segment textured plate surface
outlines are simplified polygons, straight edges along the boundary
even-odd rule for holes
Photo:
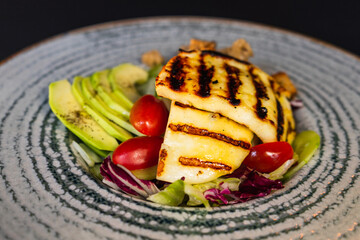
[[[0,239],[120,239],[134,238],[149,239],[183,239],[189,237],[194,239],[360,239],[360,233],[360,150],[359,145],[360,107],[360,62],[358,58],[342,51],[302,36],[271,28],[237,21],[197,18],[152,18],[106,24],[74,31],[44,42],[24,51],[0,65]],[[87,175],[76,163],[68,144],[69,134],[51,112],[48,105],[47,88],[50,82],[65,78],[71,79],[77,75],[87,75],[95,71],[126,62],[140,63],[140,54],[151,49],[159,49],[167,59],[176,54],[178,47],[187,43],[191,37],[217,41],[220,48],[230,44],[237,38],[248,39],[256,55],[251,61],[270,73],[281,70],[287,72],[296,84],[306,107],[296,112],[298,130],[313,129],[323,137],[320,149],[309,164],[300,171],[284,188],[267,197],[241,204],[218,208],[208,212],[202,209],[163,207],[111,192]]]

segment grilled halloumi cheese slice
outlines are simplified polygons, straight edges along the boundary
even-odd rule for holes
[[[184,177],[186,182],[193,184],[205,182],[213,180],[221,176],[232,172],[239,167],[244,159],[248,154],[250,150],[253,133],[247,128],[217,113],[209,112],[197,109],[196,108],[173,101],[171,105],[170,114],[163,144],[161,148],[157,174],[157,179],[165,181],[172,182]]]
[[[295,125],[289,102],[284,92],[278,91],[274,91],[273,85],[276,85],[273,78],[254,65],[250,63],[233,58],[214,51],[197,51],[181,51],[166,64],[156,79],[156,90],[158,95],[206,111],[217,113],[245,126],[258,136],[263,142],[286,141],[292,142],[294,134]]]
[[[286,141],[290,143],[294,140],[296,134],[295,129],[295,121],[294,119],[292,110],[289,99],[293,96],[294,96],[294,93],[284,88],[280,85],[273,79],[270,80],[271,85],[276,97],[278,106],[278,129],[279,135],[283,136],[279,139],[282,141]]]

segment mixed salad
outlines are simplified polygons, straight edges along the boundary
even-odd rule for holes
[[[291,144],[286,141],[282,141],[254,144],[240,166],[236,170],[207,182],[191,184],[183,177],[172,182],[161,181],[156,178],[161,151],[169,115],[169,104],[166,99],[157,96],[155,89],[155,79],[163,67],[162,60],[152,60],[149,69],[128,63],[121,64],[111,69],[106,69],[85,77],[77,76],[71,85],[67,80],[62,80],[49,84],[49,103],[52,110],[55,114],[73,134],[77,136],[71,144],[72,149],[78,156],[84,167],[96,178],[115,191],[119,191],[134,197],[151,201],[156,203],[173,206],[203,206],[209,209],[213,207],[244,202],[268,195],[273,191],[284,187],[284,183],[288,180],[311,159],[320,144],[320,136],[312,130],[297,133]],[[302,107],[301,101],[297,99],[291,101],[293,109]]]

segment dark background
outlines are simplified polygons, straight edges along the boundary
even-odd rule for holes
[[[58,34],[84,26],[116,20],[152,16],[186,15],[219,17],[243,20],[270,25],[290,30],[320,39],[356,54],[360,56],[360,1],[322,1],[310,0],[296,1],[292,0],[282,1],[244,1],[240,0],[234,1],[223,0],[213,1],[180,1],[176,0],[160,1],[134,1],[108,0],[103,1],[65,0],[61,1],[51,0],[0,0],[0,61],[7,57],[28,46],[39,41]]]

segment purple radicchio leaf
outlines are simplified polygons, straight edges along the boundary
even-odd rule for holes
[[[230,187],[229,189],[229,184],[227,182],[223,182],[219,184],[221,191],[220,193],[223,194],[230,194],[231,192]]]
[[[132,174],[130,170],[121,165],[116,165],[112,163],[113,166],[116,167],[120,168],[130,176],[134,182],[140,186],[148,195],[152,195],[158,192],[159,192],[159,190],[156,186],[152,181],[139,179],[134,175]]]
[[[105,157],[103,164],[101,165],[100,172],[103,177],[104,175],[104,183],[113,188],[114,187],[110,182],[114,183],[122,191],[131,195],[140,197],[147,198],[148,196],[158,192],[159,190],[153,182],[146,180],[141,180],[135,177],[129,170],[122,166],[118,166],[113,164],[109,155],[106,159]],[[119,189],[114,188],[115,190]]]
[[[204,197],[208,200],[221,204],[228,204],[228,200],[225,196],[231,194],[231,190],[229,189],[229,185],[227,182],[223,182],[219,184],[219,188],[213,188],[208,190],[204,192]]]
[[[109,166],[109,162],[111,161],[110,157],[106,157],[100,168],[100,172],[103,177],[104,177],[103,182],[103,183],[112,188],[116,190],[120,190],[124,192],[133,196],[142,196],[137,192],[135,191],[131,188],[127,186],[110,172]],[[114,186],[114,185],[118,187],[116,189]]]
[[[223,193],[220,192],[222,191],[216,188],[212,188],[212,189],[207,190],[203,193],[205,198],[210,201],[213,202],[220,204],[228,204],[228,200],[225,197]]]
[[[268,179],[265,177],[260,175],[254,171],[252,171],[247,175],[247,179],[242,182],[239,187],[239,191],[232,191],[232,193],[228,196],[234,199],[232,202],[236,203],[237,202],[244,202],[248,201],[252,199],[266,196],[271,193],[272,190],[275,190],[283,188],[282,182],[279,180],[272,180]]]
[[[256,171],[252,171],[246,168],[242,168],[232,174],[231,173],[231,177],[237,177],[243,180],[242,181],[237,191],[231,191],[226,183],[227,182],[220,183],[219,188],[213,188],[206,191],[204,193],[205,198],[210,201],[221,205],[226,204],[232,204],[236,203],[245,202],[255,198],[263,197],[271,193],[272,189],[273,190],[284,188],[280,180],[270,180],[263,176],[259,175]]]

